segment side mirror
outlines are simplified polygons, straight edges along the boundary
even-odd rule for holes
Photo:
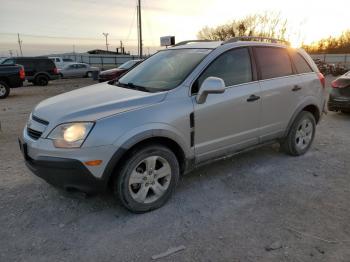
[[[206,100],[208,95],[211,94],[219,94],[224,93],[226,89],[225,87],[225,83],[223,79],[215,77],[207,77],[209,78],[205,79],[200,88],[198,93],[196,97],[196,100],[198,104],[202,104],[205,103]]]

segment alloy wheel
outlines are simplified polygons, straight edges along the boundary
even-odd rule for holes
[[[296,132],[295,139],[296,146],[299,150],[303,150],[308,147],[311,141],[312,141],[313,133],[313,126],[312,122],[308,119],[304,119],[299,125]]]
[[[150,156],[139,162],[133,170],[130,176],[129,181],[129,191],[132,197],[136,202],[145,204],[149,204],[154,202],[161,198],[167,191],[169,187],[171,179],[171,168],[169,162],[165,159],[159,156]]]

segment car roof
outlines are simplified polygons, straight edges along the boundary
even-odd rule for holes
[[[168,48],[169,49],[215,49],[220,47],[223,46],[229,45],[233,47],[248,46],[264,46],[279,47],[283,47],[285,48],[290,46],[286,46],[288,45],[277,43],[260,42],[256,41],[239,41],[228,43],[226,43],[222,41],[205,41],[201,42],[191,42],[176,46]]]

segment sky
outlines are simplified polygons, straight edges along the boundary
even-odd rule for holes
[[[39,55],[74,51],[81,52],[97,48],[105,48],[105,40],[102,32],[108,32],[110,48],[114,50],[123,41],[127,51],[136,52],[137,41],[136,0],[0,0],[0,57],[8,55],[10,48],[14,54],[19,52],[17,40],[17,33],[19,33],[23,42],[23,55]],[[332,35],[338,35],[343,31],[350,28],[350,21],[349,16],[350,0],[338,0],[331,6],[332,1],[310,0],[246,0],[242,1],[226,0],[142,0],[143,12],[143,33],[145,53],[152,52],[159,48],[159,36],[170,35],[176,36],[176,41],[195,39],[199,30],[206,26],[216,26],[251,14],[267,12],[279,12],[281,16],[287,19],[290,27],[292,45],[297,45],[302,42],[309,43],[315,40]]]

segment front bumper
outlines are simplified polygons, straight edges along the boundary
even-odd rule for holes
[[[26,165],[34,174],[43,179],[50,184],[68,190],[76,190],[88,193],[96,193],[104,191],[107,187],[109,177],[111,172],[108,168],[108,164],[113,153],[113,148],[109,146],[90,148],[81,148],[74,150],[57,149],[52,146],[52,142],[45,139],[40,139],[36,141],[31,141],[26,135],[24,130],[24,137],[19,139],[19,145],[25,160]],[[103,160],[102,164],[96,167],[86,166],[84,162],[94,159],[99,159]]]
[[[82,192],[91,193],[95,193],[103,191],[106,189],[107,183],[103,180],[95,178],[85,166],[81,162],[77,160],[60,158],[50,157],[41,157],[37,160],[34,160],[27,156],[26,165],[34,174],[43,179],[50,184],[56,187],[62,188],[66,190],[77,190]]]

